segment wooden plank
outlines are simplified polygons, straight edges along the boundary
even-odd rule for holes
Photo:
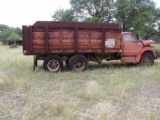
[[[33,53],[33,46],[32,33],[32,26],[29,26],[29,48],[31,53]]]
[[[63,45],[70,46],[74,46],[74,40],[70,40],[69,38],[69,40],[65,39],[65,41],[63,38],[62,43],[62,47]]]
[[[88,39],[79,39],[78,42],[78,47],[81,46],[88,46],[89,44],[89,43]]]
[[[33,52],[34,50],[34,53],[45,53],[45,50],[44,49],[34,48]]]
[[[105,51],[105,34],[106,32],[104,28],[102,30],[102,39],[101,52],[104,53]]]
[[[89,37],[90,31],[88,30],[79,30],[78,33],[78,39],[89,39]]]
[[[65,39],[74,39],[74,31],[69,29],[65,29],[67,30],[63,30],[62,34],[62,38]]]
[[[77,53],[78,51],[78,36],[79,38],[78,33],[78,27],[75,27],[74,30],[74,52]]]
[[[84,49],[79,48],[78,51],[80,53],[92,53],[92,51],[91,50],[87,48],[82,48]]]
[[[45,27],[45,53],[48,53],[49,48],[48,37],[48,27],[49,26]]]
[[[63,48],[62,53],[74,53],[74,49],[64,49]]]
[[[45,32],[32,32],[32,39],[40,39],[44,40],[45,38]]]
[[[33,30],[31,31],[36,32],[44,32],[44,29],[40,28],[33,28]]]
[[[48,34],[48,38],[51,39],[60,39],[60,30],[58,30],[60,29],[56,30],[53,32],[49,32]]]
[[[45,45],[33,45],[33,49],[39,49],[44,50],[45,49]]]
[[[97,46],[101,47],[102,43],[102,41],[100,40],[93,40],[92,38],[91,43],[92,46]]]
[[[101,46],[92,45],[92,48],[90,49],[101,49]]]
[[[61,47],[62,46],[58,46],[54,45],[55,46],[49,46],[50,51],[52,49],[59,49],[60,51]]]
[[[108,31],[110,32],[106,32],[106,36],[105,34],[106,40],[109,39],[114,39],[115,41],[115,45],[111,47],[107,47],[106,45],[106,49],[119,48],[120,49],[121,44],[120,46],[121,42],[120,39],[121,41],[120,35],[122,34],[118,31]]]
[[[44,45],[45,43],[45,41],[43,40],[34,40],[33,38],[33,45],[37,44],[38,45]]]
[[[92,30],[91,33],[91,39],[97,39],[102,40],[102,32],[100,31],[96,31]]]
[[[49,39],[48,43],[49,41],[49,46],[55,46],[53,45],[60,46],[60,40],[58,39]]]
[[[120,50],[121,46],[121,32],[119,31],[117,31],[116,36],[116,48],[119,48]]]
[[[81,49],[91,49],[87,47],[89,46],[87,45],[88,46],[83,45],[79,45],[78,48]]]

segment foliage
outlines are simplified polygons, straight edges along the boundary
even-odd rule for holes
[[[15,43],[11,45],[10,44],[10,48],[16,48],[17,47],[16,43],[17,42],[15,41],[20,39],[20,36],[17,34],[13,32],[9,35],[9,40],[11,40]]]
[[[115,5],[117,9],[114,16],[115,16],[117,23],[118,23],[123,26],[122,27],[123,31],[128,31],[130,27],[133,27],[135,33],[139,33],[143,39],[147,39],[154,35],[159,34],[160,30],[158,27],[159,27],[159,25],[158,21],[160,17],[160,9],[157,9],[154,2],[150,0],[117,0],[117,1],[115,4]]]
[[[63,9],[59,9],[61,10],[57,10],[52,17],[54,19],[52,20],[59,21],[77,21],[75,16],[74,15],[74,11],[70,9],[65,10]]]
[[[55,74],[46,72],[42,69],[43,64],[42,60],[38,62],[38,66],[34,72],[32,69],[33,56],[27,56],[27,57],[22,54],[22,48],[10,49],[8,47],[0,45],[0,116],[0,120],[160,120],[160,93],[160,76],[159,72],[160,68],[160,59],[155,60],[155,64],[151,67],[147,67],[129,66],[121,65],[115,61],[109,62],[103,61],[101,65],[96,63],[90,62],[88,71],[82,72],[74,72],[67,70],[67,66],[64,66],[65,71],[56,73]],[[160,44],[156,46],[160,49]]]
[[[113,19],[111,18],[112,14],[113,8],[112,9],[113,0],[70,0],[71,5],[73,9],[77,15],[80,19],[81,20],[85,21],[102,22],[109,22]]]
[[[52,17],[54,19],[52,20],[63,21],[75,21],[96,22],[106,22],[108,23],[112,22],[117,23],[121,26],[123,31],[128,31],[130,27],[133,27],[135,33],[139,33],[142,39],[156,38],[158,40],[160,37],[160,9],[155,7],[155,3],[151,0],[100,0],[70,0],[71,8],[72,9],[67,10],[61,9],[63,10],[57,10]]]
[[[53,16],[52,15],[53,20],[64,21],[80,21],[97,22],[110,22],[112,20],[111,15],[113,9],[112,8],[113,0],[70,0],[70,1],[72,8],[72,9],[65,10],[61,9],[56,11]],[[73,19],[70,19],[71,18]]]
[[[0,40],[2,43],[3,44],[7,44],[8,41],[11,40],[9,41],[14,41],[15,43],[16,40],[20,40],[22,36],[22,30],[20,28],[16,28],[10,27],[6,25],[0,24]]]

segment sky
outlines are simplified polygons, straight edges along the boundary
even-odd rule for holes
[[[0,24],[4,24],[7,25],[11,27],[22,27],[22,25],[31,25],[35,23],[37,21],[48,21],[52,20],[52,17],[51,17],[55,11],[61,8],[65,9],[70,8],[70,5],[69,0],[0,0]],[[157,7],[160,7],[160,0],[153,0],[156,4]]]

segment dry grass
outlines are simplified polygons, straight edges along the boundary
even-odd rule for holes
[[[125,120],[159,120],[160,118],[160,60],[156,60],[154,66],[150,67],[127,66],[121,65],[118,63],[113,64],[105,62],[101,65],[91,63],[88,70],[84,72],[73,72],[66,70],[55,74],[42,71],[42,62],[38,62],[39,66],[34,73],[32,69],[32,56],[23,56],[22,52],[21,47],[16,48],[12,49],[6,46],[0,46],[0,107],[0,120],[45,120],[43,119],[50,120]]]

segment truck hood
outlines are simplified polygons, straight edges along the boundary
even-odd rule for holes
[[[149,44],[154,44],[156,42],[152,40],[142,40],[143,44],[146,46],[151,45]]]

